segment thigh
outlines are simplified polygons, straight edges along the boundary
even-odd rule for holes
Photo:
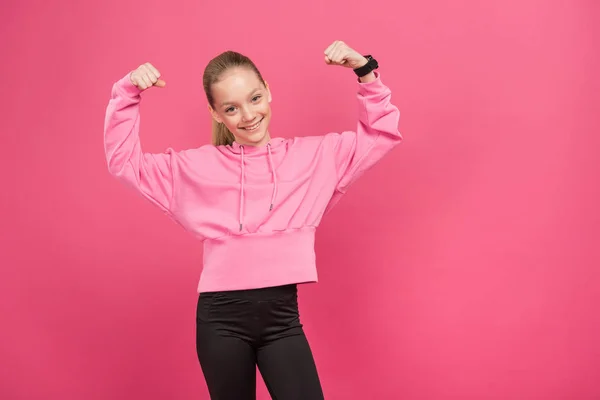
[[[319,400],[324,398],[313,355],[304,332],[300,331],[299,333],[281,338],[270,342],[259,348],[257,354],[258,367],[273,400]]]
[[[219,325],[207,320],[205,316],[206,308],[200,300],[196,324],[196,346],[198,359],[209,391],[211,400],[256,400],[256,359],[255,350],[247,340],[229,332],[224,332]]]

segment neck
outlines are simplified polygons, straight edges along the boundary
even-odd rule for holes
[[[263,138],[258,142],[252,142],[244,140],[238,140],[238,138],[235,138],[236,142],[241,145],[246,146],[258,147],[262,147],[267,145],[271,139],[269,133],[267,132]]]

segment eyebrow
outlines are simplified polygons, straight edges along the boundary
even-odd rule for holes
[[[223,107],[227,105],[231,105],[235,103],[231,102],[222,102],[221,105],[221,107]],[[257,88],[251,92],[250,95],[250,96],[254,95],[257,92],[263,89],[259,88]]]

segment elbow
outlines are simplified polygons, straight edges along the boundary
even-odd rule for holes
[[[106,164],[109,174],[115,177],[121,177],[125,168],[126,162],[120,160],[115,154],[111,155],[107,154],[106,159]]]

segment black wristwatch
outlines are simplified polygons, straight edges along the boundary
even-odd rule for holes
[[[364,66],[354,69],[354,71],[359,78],[364,76],[368,74],[379,67],[378,62],[370,55],[366,55],[363,57],[367,58],[368,62]]]

